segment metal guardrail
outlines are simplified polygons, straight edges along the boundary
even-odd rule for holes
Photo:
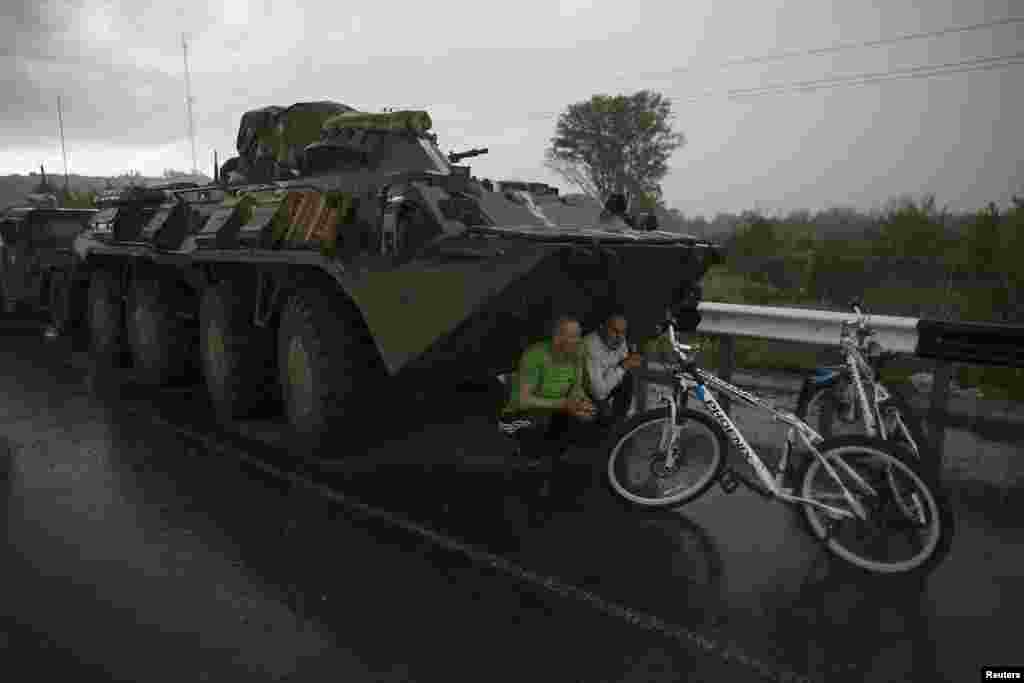
[[[883,315],[869,315],[866,320],[876,332],[879,343],[889,351],[935,361],[935,371],[927,418],[933,440],[932,447],[941,463],[953,366],[956,362],[1019,368],[1024,367],[1024,325],[951,322]],[[697,306],[702,319],[696,333],[721,338],[719,376],[729,382],[735,370],[735,337],[742,337],[836,347],[840,346],[840,329],[843,322],[852,320],[853,314],[811,309],[702,302]],[[670,374],[652,369],[649,361],[639,374],[638,409],[646,409],[647,383],[672,385]],[[726,412],[730,406],[728,396],[719,399]]]
[[[838,347],[842,322],[852,319],[853,315],[822,310],[701,302],[698,307],[702,320],[697,332],[715,336],[740,336]],[[871,326],[876,330],[879,343],[885,348],[898,353],[914,353],[917,346],[917,319],[901,317],[876,315],[869,318]]]
[[[1024,325],[953,322],[883,315],[869,315],[868,320],[883,347],[894,352],[940,361],[1015,367],[1024,367]],[[697,332],[717,336],[741,336],[839,347],[840,325],[851,318],[853,314],[810,309],[701,302],[698,307],[702,320]]]

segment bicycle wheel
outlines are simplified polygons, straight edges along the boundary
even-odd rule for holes
[[[863,434],[863,421],[861,408],[852,385],[844,375],[825,383],[806,382],[800,394],[795,412],[796,416],[807,423],[826,439],[835,436],[858,434]]]
[[[880,404],[881,418],[885,421],[887,437],[891,441],[905,445],[914,455],[918,462],[933,465],[937,465],[933,461],[933,451],[930,440],[930,432],[921,416],[913,409],[901,390],[891,387],[885,386],[891,396]],[[897,415],[905,428],[906,433],[896,419]]]
[[[667,467],[667,454],[658,452],[663,428],[670,419],[668,407],[638,414],[624,423],[613,436],[607,467],[608,480],[615,493],[632,503],[644,506],[670,506],[687,502],[701,495],[713,484],[723,465],[728,448],[726,438],[720,427],[708,415],[688,409],[678,410],[676,422],[680,430],[675,446],[678,455],[672,467]]]
[[[949,550],[953,534],[953,517],[948,499],[931,477],[912,463],[904,448],[884,440],[860,436],[844,436],[824,441],[817,449],[835,470],[844,484],[868,512],[868,519],[835,519],[825,511],[808,504],[803,504],[806,519],[813,534],[825,543],[831,553],[862,569],[876,574],[896,574],[925,573],[933,569]],[[803,497],[846,510],[851,510],[837,483],[813,455],[805,465],[801,476]],[[878,496],[870,496],[859,488],[839,464],[840,460],[851,468],[877,492]]]
[[[844,378],[822,385],[806,384],[797,403],[796,416],[806,422],[826,439],[847,435],[864,435],[863,413],[852,384]],[[887,439],[905,446],[919,464],[930,462],[930,450],[923,422],[898,390],[885,387],[891,396],[878,406],[886,426]],[[896,420],[897,415],[909,434],[910,439]]]

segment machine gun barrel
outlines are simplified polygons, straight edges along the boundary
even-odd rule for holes
[[[449,163],[455,164],[466,158],[473,157],[488,153],[488,148],[477,149],[473,149],[463,152],[449,152],[448,157]]]

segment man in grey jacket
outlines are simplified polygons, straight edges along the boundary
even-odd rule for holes
[[[617,311],[609,317],[602,326],[583,338],[587,357],[587,374],[589,392],[595,406],[599,423],[607,424],[626,415],[633,400],[633,383],[629,372],[641,366],[642,354],[630,353],[626,342],[627,322],[625,315]]]

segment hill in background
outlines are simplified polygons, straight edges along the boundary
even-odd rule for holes
[[[168,177],[150,177],[138,175],[125,175],[105,177],[69,174],[69,187],[72,192],[86,192],[91,191],[100,192],[111,186],[118,188],[126,186],[131,183],[149,185],[174,181],[196,182],[201,184],[210,183],[212,179],[203,175],[194,176],[185,174]],[[0,209],[24,203],[27,194],[35,192],[42,178],[37,172],[27,175],[14,175],[0,176]],[[53,188],[63,188],[64,180],[63,175],[52,174],[47,173],[47,181]]]

